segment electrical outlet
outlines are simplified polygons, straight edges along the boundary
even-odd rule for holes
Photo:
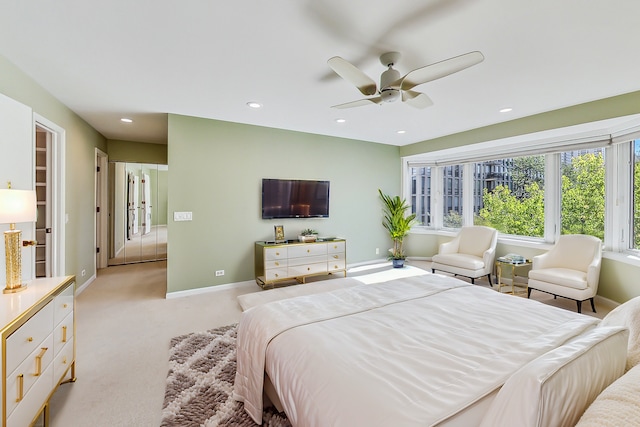
[[[380,253],[379,247],[378,249],[377,247],[375,251],[376,255],[379,255]]]
[[[215,273],[216,277],[220,276],[224,276],[224,270],[217,270]]]
[[[84,268],[81,272],[81,276],[84,277],[86,276],[86,271]]]

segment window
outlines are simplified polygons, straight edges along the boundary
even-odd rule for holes
[[[632,207],[633,213],[632,217],[633,219],[633,237],[631,241],[631,248],[638,250],[640,249],[640,138],[632,142],[632,177],[633,199]]]
[[[561,181],[561,234],[588,234],[604,240],[605,216],[605,161],[603,148],[578,150],[560,153]]]
[[[431,167],[418,167],[416,168],[410,168],[411,178],[411,201],[412,213],[416,213],[416,218],[419,224],[425,226],[431,226],[430,216],[431,208]]]
[[[447,228],[460,228],[463,223],[462,211],[463,183],[463,174],[462,165],[454,165],[452,166],[445,166],[443,172],[443,226]]]
[[[490,226],[497,229],[500,233],[533,237],[544,237],[544,155],[497,159],[475,164],[474,191],[474,224]]]

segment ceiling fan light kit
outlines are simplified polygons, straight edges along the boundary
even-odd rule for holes
[[[399,60],[401,55],[397,52],[388,52],[380,55],[380,62],[388,68],[380,76],[379,91],[374,80],[349,62],[338,56],[333,57],[328,60],[328,64],[338,75],[352,84],[364,95],[373,97],[336,105],[332,107],[340,109],[357,107],[372,104],[379,104],[383,102],[393,102],[400,98],[404,102],[413,107],[421,109],[433,105],[433,101],[424,93],[410,90],[416,86],[438,79],[465,69],[483,61],[484,57],[480,51],[474,51],[413,70],[403,76],[393,67]]]

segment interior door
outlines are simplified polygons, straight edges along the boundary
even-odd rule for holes
[[[34,190],[34,169],[35,165],[34,156],[35,147],[34,140],[33,114],[31,108],[10,98],[0,94],[0,154],[0,184],[1,188],[7,188],[7,183],[11,181],[11,188],[22,190]],[[34,279],[34,257],[35,247],[29,247],[21,248],[22,266],[22,279],[24,283]],[[21,223],[16,225],[16,229],[22,230],[22,240],[35,240],[35,223]],[[5,256],[5,245],[0,243],[0,286],[4,287],[6,275]],[[0,224],[0,234],[9,229],[9,224]]]
[[[152,205],[151,204],[152,199],[151,196],[151,182],[149,174],[144,173],[142,181],[142,203],[141,201],[143,216],[143,220],[142,225],[143,229],[142,233],[146,235],[146,234],[150,233],[152,221],[151,214]]]

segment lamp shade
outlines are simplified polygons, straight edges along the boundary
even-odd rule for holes
[[[0,224],[20,223],[29,222],[35,222],[37,217],[37,204],[35,191],[30,190],[0,189]]]

